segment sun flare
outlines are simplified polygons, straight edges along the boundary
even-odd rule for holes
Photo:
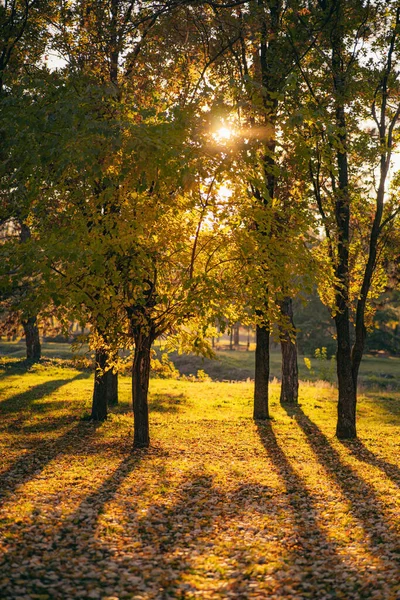
[[[220,143],[229,141],[232,137],[234,133],[232,129],[226,126],[222,126],[214,132],[213,137],[216,141]]]

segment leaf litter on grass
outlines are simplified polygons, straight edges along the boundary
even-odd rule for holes
[[[251,384],[151,381],[152,394],[162,409],[151,416],[152,447],[131,453],[131,417],[126,388],[117,414],[98,427],[79,419],[90,391],[88,380],[73,379],[60,389],[42,387],[44,398],[36,398],[3,445],[7,457],[1,475],[0,597],[8,600],[47,599],[126,599],[210,598],[361,599],[396,600],[400,597],[399,498],[397,427],[379,417],[384,408],[364,399],[366,414],[360,429],[361,442],[342,444],[334,439],[334,390],[325,390],[315,409],[317,388],[304,388],[301,407],[289,415],[277,403],[277,385],[272,389],[274,421],[255,424],[251,418]],[[14,423],[15,412],[9,411],[2,418]],[[65,403],[73,386],[75,400]],[[173,406],[173,397],[180,399],[178,412]]]

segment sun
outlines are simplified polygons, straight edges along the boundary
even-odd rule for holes
[[[229,141],[233,137],[234,133],[232,129],[224,125],[225,126],[222,126],[213,133],[213,137],[217,143],[223,143]]]
[[[230,139],[232,136],[232,130],[227,127],[224,126],[219,129],[218,128],[217,135],[222,139]]]

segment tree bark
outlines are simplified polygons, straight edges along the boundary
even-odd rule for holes
[[[150,442],[149,429],[148,396],[150,369],[151,347],[154,339],[151,330],[145,333],[144,328],[137,326],[135,334],[135,349],[132,373],[132,389],[134,420],[134,448],[141,448],[148,447]]]
[[[285,325],[280,326],[280,333],[282,360],[282,375],[280,399],[281,404],[298,404],[298,389],[299,385],[298,378],[297,348],[295,327],[293,317],[293,307],[291,298],[287,297],[280,304],[282,318],[286,321]]]
[[[234,341],[233,339],[234,346],[238,347],[240,343],[240,323],[236,323],[238,324],[235,324],[233,329],[234,335]]]
[[[41,357],[41,347],[38,328],[37,324],[37,320],[36,316],[34,316],[24,320],[22,320],[22,323],[25,335],[26,347],[26,354],[27,360],[32,362],[36,362],[40,361]]]
[[[104,372],[107,362],[107,352],[101,349],[96,351],[95,358],[95,371],[94,388],[92,402],[92,406],[91,419],[95,421],[103,421],[107,419],[107,392],[108,388],[107,383],[107,373]]]
[[[275,194],[276,180],[276,124],[278,108],[278,98],[277,93],[282,85],[281,72],[278,65],[279,57],[279,45],[280,17],[282,9],[282,0],[271,0],[267,5],[269,12],[269,20],[264,13],[261,21],[259,55],[260,60],[261,82],[263,90],[262,98],[264,113],[263,118],[265,127],[269,130],[269,137],[265,144],[265,152],[263,158],[263,173],[267,194],[258,192],[262,205],[266,210],[270,209]],[[269,341],[270,335],[269,325],[265,326],[257,326],[256,333],[255,391],[254,396],[254,419],[269,419],[268,404],[268,396],[270,365]],[[268,299],[264,308],[268,309]],[[266,289],[266,298],[268,298],[268,289]],[[265,282],[267,287],[269,282]]]
[[[95,362],[95,378],[92,402],[92,411],[91,416],[92,420],[101,421],[107,419],[109,406],[113,406],[118,404],[118,373],[113,373],[112,369],[106,370],[107,366],[108,354],[106,350],[101,349],[96,351]]]
[[[114,373],[111,368],[104,374],[107,380],[106,384],[107,392],[107,406],[116,406],[118,403],[118,373]]]
[[[270,331],[268,325],[257,325],[256,330],[255,374],[254,407],[253,418],[257,420],[264,420],[269,418],[268,399],[269,377],[269,345]]]
[[[338,416],[336,434],[339,439],[351,439],[356,438],[356,389],[353,379],[351,357],[351,346],[349,320],[349,311],[346,307],[343,312],[339,313],[335,316],[335,320],[337,336],[337,365],[338,387],[339,394],[338,401]]]
[[[349,189],[349,176],[347,142],[346,97],[347,75],[342,58],[344,47],[344,25],[343,0],[334,0],[331,24],[332,72],[333,80],[333,91],[335,103],[335,118],[337,130],[337,136],[340,143],[336,152],[338,188],[335,192],[335,215],[338,235],[336,275],[337,279],[336,294],[336,310],[335,321],[337,336],[338,411],[338,417],[336,434],[339,439],[352,439],[356,437],[356,391],[352,375],[350,329],[349,300],[350,275],[349,270],[350,214],[351,199]]]
[[[26,343],[26,356],[28,361],[37,362],[41,360],[41,347],[37,322],[37,316],[36,315],[21,319],[24,331]],[[31,237],[31,232],[29,226],[25,223],[23,219],[18,219],[20,227],[20,232],[19,237],[21,244],[28,242]]]

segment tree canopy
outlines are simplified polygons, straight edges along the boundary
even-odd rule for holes
[[[76,320],[88,329],[92,349],[107,352],[102,369],[117,369],[119,350],[133,350],[133,391],[136,445],[148,445],[147,395],[151,345],[157,337],[167,335],[169,346],[209,354],[213,326],[243,319],[257,326],[254,417],[268,419],[269,336],[277,325],[283,349],[296,370],[296,335],[291,299],[307,296],[316,287],[329,309],[336,327],[339,406],[337,436],[355,438],[358,372],[378,297],[388,288],[391,270],[398,259],[398,241],[392,244],[398,224],[398,177],[393,173],[400,108],[398,76],[400,9],[385,2],[326,0],[311,2],[274,0],[194,3],[183,1],[137,3],[125,0],[64,2],[13,1],[1,6],[0,86],[2,157],[0,176],[0,223],[2,230],[1,302],[9,324],[19,318],[38,339],[37,323],[48,314],[56,315],[61,323]],[[281,396],[282,401],[297,401],[297,380]]]

